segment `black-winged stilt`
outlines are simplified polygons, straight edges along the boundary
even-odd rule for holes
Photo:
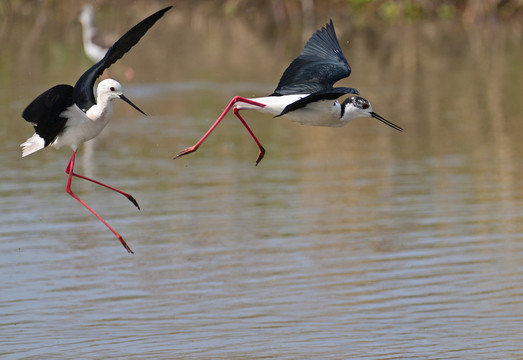
[[[84,50],[87,56],[95,63],[101,60],[105,55],[109,49],[118,39],[117,35],[112,33],[99,31],[95,25],[93,5],[87,4],[82,6],[79,18],[79,20],[82,25],[82,30]]]
[[[224,111],[211,127],[196,144],[179,152],[175,158],[194,152],[215,128],[234,105],[233,112],[243,124],[259,147],[259,154],[256,160],[257,165],[261,160],[266,152],[238,111],[245,109],[254,109],[277,116],[283,116],[295,122],[306,125],[334,127],[339,127],[343,126],[353,119],[361,117],[373,117],[401,132],[402,128],[385,119],[373,111],[369,102],[360,96],[351,96],[341,103],[336,99],[347,94],[360,94],[356,89],[348,87],[332,87],[335,82],[350,75],[351,70],[338,42],[332,21],[313,34],[306,44],[302,52],[288,67],[283,74],[275,91],[267,97],[252,98],[234,97]]]
[[[105,55],[111,46],[118,40],[118,36],[116,34],[106,31],[101,31],[95,26],[94,11],[92,5],[88,4],[82,6],[79,18],[79,20],[82,25],[82,35],[85,54],[95,63],[101,60]],[[126,80],[130,80],[134,78],[135,73],[133,67],[126,67],[124,71],[124,76]],[[108,69],[104,76],[108,77]]]
[[[122,99],[144,115],[146,114],[123,95],[121,86],[117,81],[110,79],[103,80],[98,84],[96,101],[93,89],[96,80],[104,71],[118,60],[134,46],[141,38],[172,6],[170,6],[153,14],[136,25],[111,46],[103,58],[89,69],[79,78],[74,87],[67,85],[57,85],[46,91],[36,98],[23,112],[22,117],[34,126],[35,134],[30,138],[21,144],[23,157],[29,155],[50,145],[56,148],[63,146],[71,146],[73,152],[66,170],[68,177],[65,191],[78,201],[84,206],[109,228],[129,253],[133,253],[120,234],[113,229],[108,223],[71,190],[71,181],[73,176],[95,183],[117,192],[125,196],[139,209],[139,205],[133,197],[127,193],[90,178],[74,173],[75,156],[79,146],[84,142],[96,137],[110,121],[113,109],[112,104],[113,99]]]

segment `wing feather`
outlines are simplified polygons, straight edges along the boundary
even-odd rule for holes
[[[337,88],[327,89],[318,91],[310,95],[304,97],[286,106],[283,110],[278,116],[282,116],[289,112],[302,108],[309,104],[317,101],[326,100],[332,100],[337,99],[342,96],[346,94],[355,94],[359,95],[359,91],[353,88],[347,87],[339,87]]]
[[[74,91],[73,95],[74,101],[81,110],[86,111],[91,107],[96,104],[93,88],[96,80],[103,72],[118,60],[134,46],[145,34],[172,6],[169,6],[155,13],[143,20],[132,28],[111,46],[104,57],[104,58],[90,68],[79,78],[74,87]]]
[[[309,39],[301,53],[289,66],[285,71],[282,76],[277,87],[272,95],[274,96],[305,93],[313,93],[322,90],[332,88],[334,83],[341,79],[349,76],[351,72],[350,66],[342,51],[337,38],[332,21],[331,21],[319,30]]]
[[[27,106],[22,115],[24,119],[32,124],[36,132],[45,142],[44,146],[51,144],[55,139],[64,129],[67,119],[60,116],[61,113],[74,104],[73,99],[73,86],[62,84],[55,86],[41,94]]]

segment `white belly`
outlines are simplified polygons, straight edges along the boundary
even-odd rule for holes
[[[259,107],[255,105],[249,104],[242,102],[237,102],[236,106],[238,110],[249,109],[254,109],[262,112],[271,114],[275,116],[280,114],[286,106],[308,95],[309,94],[300,94],[296,95],[273,96],[254,98],[248,99],[265,105],[265,107]]]
[[[90,140],[97,136],[105,127],[108,124],[112,114],[112,106],[107,106],[103,114],[95,113],[98,108],[95,104],[86,114],[75,105],[73,105],[59,115],[68,118],[64,131],[60,134],[52,144],[53,147],[58,148],[62,146],[71,146],[75,152],[83,142]],[[91,117],[97,119],[92,121]]]
[[[336,100],[323,100],[308,104],[304,107],[288,113],[282,116],[294,122],[306,125],[315,126],[340,127],[346,124],[346,121],[340,121],[341,109],[341,104]],[[251,104],[247,104],[239,101],[236,106],[239,110],[248,109],[253,109],[262,112],[268,113],[276,116],[280,114],[286,106],[308,95],[309,94],[299,94],[295,95],[273,96],[266,97],[254,98],[248,99],[265,104],[266,106],[262,108]]]

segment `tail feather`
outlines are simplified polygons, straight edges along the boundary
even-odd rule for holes
[[[20,145],[22,148],[22,157],[24,157],[44,148],[45,146],[45,141],[39,135],[35,133],[35,134]]]

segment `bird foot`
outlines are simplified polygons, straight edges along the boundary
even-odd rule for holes
[[[256,167],[259,163],[264,157],[265,153],[265,149],[262,147],[260,147],[260,150],[257,158],[255,164]]]
[[[127,198],[140,210],[140,206],[139,205],[135,199],[132,195],[128,194]]]
[[[179,152],[175,155],[173,159],[176,159],[180,157],[191,153],[197,150],[198,147],[194,146],[192,146],[190,147],[185,149]]]
[[[121,235],[117,234],[116,236],[117,238],[123,246],[127,251],[128,253],[133,254],[135,253],[131,250],[131,249],[127,244]]]

